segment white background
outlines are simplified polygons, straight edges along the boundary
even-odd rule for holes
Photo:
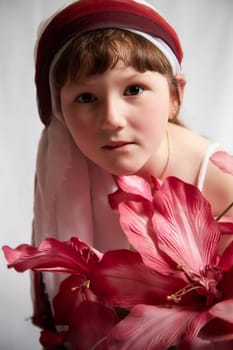
[[[63,0],[0,0],[0,159],[0,246],[6,244],[14,247],[23,242],[30,243],[32,212],[33,184],[35,158],[38,140],[42,127],[37,114],[34,84],[33,49],[36,36],[37,27],[40,21],[67,2]],[[185,99],[182,111],[182,118],[186,124],[198,132],[222,143],[229,151],[233,152],[232,132],[233,128],[233,71],[232,67],[233,57],[233,0],[151,0],[176,29],[180,36],[184,51],[183,70],[187,80]],[[27,319],[31,316],[31,308],[29,278],[28,273],[20,274],[12,270],[7,270],[5,261],[1,252],[0,254],[0,350],[39,350],[38,336],[39,332]]]

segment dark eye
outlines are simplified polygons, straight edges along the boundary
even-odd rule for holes
[[[143,93],[144,89],[142,87],[135,85],[131,85],[133,86],[130,86],[126,89],[125,94],[126,96],[139,95]]]
[[[89,93],[84,93],[80,94],[79,96],[77,96],[76,100],[80,103],[84,104],[87,103],[91,103],[95,101],[95,96],[93,94]]]

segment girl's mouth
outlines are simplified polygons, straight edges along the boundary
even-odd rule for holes
[[[119,141],[115,142],[111,142],[103,146],[104,149],[109,150],[118,150],[126,148],[126,147],[135,144],[132,142]]]

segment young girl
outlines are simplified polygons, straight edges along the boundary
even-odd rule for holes
[[[40,117],[45,126],[39,145],[35,184],[35,213],[33,229],[33,243],[37,245],[47,237],[54,237],[61,240],[67,240],[72,236],[76,236],[101,251],[128,247],[128,243],[120,227],[117,214],[110,209],[108,202],[108,195],[116,190],[115,176],[136,174],[150,180],[151,174],[162,180],[166,177],[172,175],[192,184],[197,185],[211,203],[214,215],[218,215],[233,199],[233,181],[231,176],[223,173],[208,162],[210,155],[217,150],[220,146],[205,138],[195,134],[180,123],[178,117],[179,110],[182,103],[185,85],[185,80],[181,72],[182,49],[176,32],[156,10],[138,1],[130,0],[78,0],[59,12],[45,24],[41,31],[36,50],[36,84]],[[60,277],[47,274],[34,274],[35,323],[43,327],[52,327],[52,312],[49,306],[59,287]],[[232,209],[228,214],[233,216]]]

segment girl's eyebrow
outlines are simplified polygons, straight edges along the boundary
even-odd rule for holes
[[[102,74],[99,74],[95,75],[86,77],[82,77],[81,79],[74,80],[74,81],[70,83],[73,84],[81,86],[88,86],[92,85],[99,84],[99,80]],[[119,82],[120,80],[137,79],[142,77],[151,73],[150,71],[141,72],[137,72],[124,72],[123,75],[118,77]]]

